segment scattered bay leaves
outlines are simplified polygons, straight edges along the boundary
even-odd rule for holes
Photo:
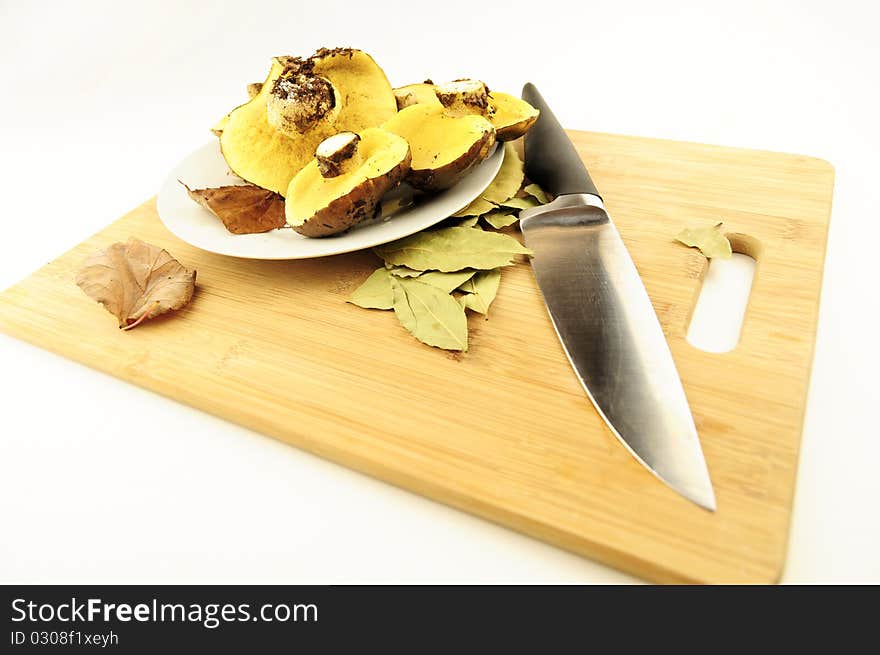
[[[422,271],[412,269],[405,266],[396,266],[389,264],[386,261],[385,267],[390,273],[392,275],[399,277],[416,277],[422,274]]]
[[[531,197],[523,198],[514,197],[500,203],[501,207],[506,207],[521,210],[539,206],[539,202],[535,198]]]
[[[475,227],[479,220],[479,216],[473,216],[467,217],[462,219],[455,224],[455,226],[460,227]]]
[[[472,278],[478,272],[470,268],[455,272],[449,272],[431,271],[422,273],[416,280],[436,287],[448,293],[450,293]]]
[[[549,202],[549,198],[544,190],[537,184],[532,183],[525,186],[523,189],[526,193],[533,197],[541,204],[546,204]]]
[[[191,189],[184,184],[189,195],[193,200],[219,218],[230,233],[237,234],[248,234],[265,232],[286,226],[284,202],[284,198],[278,194],[254,185],[235,185],[201,189]]]
[[[195,287],[196,271],[190,271],[162,248],[132,238],[126,243],[115,243],[106,249],[90,256],[76,275],[76,283],[87,295],[103,305],[108,311],[116,316],[121,329],[131,329],[144,321],[169,311],[180,309],[191,300]]]
[[[454,214],[454,216],[479,216],[495,209],[496,205],[513,197],[519,190],[524,178],[523,164],[512,142],[505,142],[504,147],[504,159],[498,173],[489,185],[480,195],[464,209]]]
[[[395,266],[404,266],[417,270],[437,270],[446,272],[459,271],[465,268],[471,268],[484,270],[512,264],[516,254],[531,255],[531,251],[523,246],[515,239],[505,234],[484,231],[480,229],[457,227],[451,227],[438,230],[421,232],[375,248],[374,252],[388,264]]]
[[[480,217],[495,229],[500,229],[511,225],[517,222],[518,218],[516,214],[512,212],[501,210],[495,210],[497,211],[490,212]]]
[[[476,197],[468,206],[452,215],[454,217],[480,216],[481,215],[496,208],[496,205],[480,197]]]
[[[486,189],[481,193],[480,197],[492,203],[500,203],[514,196],[521,187],[524,177],[524,169],[522,160],[520,159],[513,142],[504,142],[504,159],[497,175]]]
[[[698,248],[707,258],[730,258],[732,254],[731,244],[721,230],[722,222],[712,226],[682,229],[674,238],[685,245]]]
[[[482,314],[486,315],[490,306],[497,294],[501,278],[501,268],[479,272],[459,287],[466,294],[461,297],[465,307]]]
[[[463,351],[467,350],[467,323],[464,307],[449,294],[438,288],[411,278],[392,278],[393,298],[393,306],[396,316],[404,327],[415,337],[428,345],[449,350]]]
[[[349,297],[346,301],[361,307],[371,309],[393,309],[393,297],[391,273],[388,269],[382,267],[373,272]]]

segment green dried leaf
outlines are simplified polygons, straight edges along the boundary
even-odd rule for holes
[[[475,227],[479,220],[479,216],[471,216],[473,217],[468,217],[461,220],[454,224],[454,226],[461,227]]]
[[[463,351],[467,350],[467,322],[464,307],[450,295],[437,288],[414,279],[402,278],[392,278],[392,283],[395,313],[401,323],[411,334],[424,343],[432,346],[449,350]]]
[[[480,217],[495,229],[500,229],[511,225],[517,222],[518,218],[516,214],[508,211],[500,210],[495,210],[497,211],[490,212]]]
[[[538,184],[533,183],[524,187],[524,191],[533,197],[541,204],[547,204],[550,200],[546,193]]]
[[[473,277],[477,271],[470,269],[466,269],[458,272],[447,272],[431,271],[422,273],[416,280],[430,285],[442,290],[447,293],[450,293]]]
[[[533,198],[518,198],[514,197],[500,203],[501,207],[506,207],[521,210],[539,206],[539,202]]]
[[[491,183],[479,196],[484,199],[497,204],[514,196],[521,187],[524,177],[523,164],[512,142],[506,142],[504,146],[505,150],[504,159],[498,173]]]
[[[393,308],[393,297],[390,272],[384,268],[379,268],[370,275],[361,286],[356,289],[346,301],[364,308],[389,309]]]
[[[484,231],[480,229],[457,227],[451,227],[432,231],[421,232],[375,248],[375,253],[387,263],[396,266],[405,266],[417,270],[437,270],[446,272],[459,271],[466,268],[485,270],[512,264],[516,254],[531,255],[532,251],[524,247],[515,239],[505,234]]]
[[[505,150],[504,159],[498,173],[486,189],[469,205],[464,209],[458,212],[453,216],[479,216],[495,209],[496,205],[513,197],[519,190],[524,179],[523,164],[512,142],[506,142],[504,146]]]
[[[491,304],[495,298],[500,284],[501,274],[501,268],[480,272],[458,288],[467,293],[461,297],[465,307],[482,314],[486,315]]]
[[[674,239],[688,246],[697,248],[708,258],[730,258],[732,254],[731,244],[721,230],[722,222],[712,226],[682,229]]]
[[[452,215],[454,217],[479,216],[496,208],[496,205],[480,197],[476,197],[468,206]]]
[[[385,267],[391,275],[398,277],[417,277],[422,274],[422,271],[414,270],[405,266],[396,266],[389,264],[386,261]]]

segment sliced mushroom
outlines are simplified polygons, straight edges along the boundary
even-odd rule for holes
[[[437,191],[451,187],[489,155],[495,142],[495,130],[486,118],[475,114],[459,115],[449,112],[441,105],[437,104],[416,104],[400,111],[383,125],[384,128],[404,138],[409,142],[412,153],[412,163],[406,181],[416,188],[428,191]]]
[[[497,141],[510,141],[520,138],[535,124],[539,112],[527,102],[509,94],[495,91],[489,92],[483,83],[477,80],[467,79],[455,81],[444,85],[435,85],[428,83],[413,84],[393,89],[399,110],[417,104],[443,104],[454,113],[476,113],[486,116],[495,128]],[[483,89],[487,92],[487,105],[484,110],[482,105]]]
[[[522,137],[535,123],[539,114],[538,110],[525,101],[509,94],[494,91],[489,93],[489,119],[495,128],[498,141],[511,141]]]
[[[410,147],[406,140],[384,129],[368,128],[358,134],[344,133],[331,136],[317,146],[315,158],[303,167],[292,180],[287,191],[285,213],[288,224],[301,234],[310,237],[324,237],[342,232],[365,220],[373,218],[377,213],[382,196],[400,182],[409,170],[411,161]]]
[[[396,102],[390,85],[382,69],[364,52],[351,49],[321,49],[309,58],[277,57],[259,91],[250,101],[233,110],[223,125],[220,137],[221,150],[231,170],[249,182],[284,195],[293,176],[313,158],[317,145],[326,138],[341,131],[358,131],[380,124],[396,113]]]

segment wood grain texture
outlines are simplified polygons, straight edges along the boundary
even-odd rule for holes
[[[151,200],[0,295],[0,329],[29,342],[400,486],[649,579],[662,582],[771,582],[779,580],[785,557],[801,433],[813,351],[834,174],[827,162],[807,157],[576,131],[572,135],[637,265],[669,341],[693,411],[717,497],[718,511],[712,515],[681,498],[639,465],[604,426],[584,394],[555,336],[528,265],[507,268],[489,320],[470,316],[470,351],[452,355],[412,340],[389,312],[363,310],[343,300],[378,264],[370,251],[309,261],[259,262],[212,255],[180,242],[161,225]],[[112,317],[75,287],[74,272],[89,253],[133,236],[164,247],[199,275],[194,302],[172,318],[159,318],[130,332],[119,332]],[[689,345],[684,337],[707,264],[699,253],[672,242],[680,227],[722,220],[738,248],[757,256],[758,266],[739,346],[727,354],[708,354]]]

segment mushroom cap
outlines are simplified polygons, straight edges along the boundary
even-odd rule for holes
[[[223,124],[220,139],[221,150],[231,170],[249,182],[284,195],[293,176],[313,158],[316,146],[327,137],[341,131],[358,131],[380,124],[396,113],[396,101],[386,75],[368,54],[358,50],[339,49],[319,51],[307,60],[285,57],[275,58],[268,75],[259,92],[248,102],[234,109]],[[270,125],[267,118],[267,100],[276,79],[294,70],[303,70],[327,80],[332,84],[338,103],[334,110],[303,133],[292,138],[283,134]]]
[[[328,179],[322,176],[317,159],[313,159],[301,169],[291,181],[287,191],[285,213],[288,224],[301,234],[312,237],[326,236],[345,231],[360,222],[374,217],[381,196],[401,181],[409,169],[411,159],[409,143],[397,135],[380,128],[369,128],[361,131],[357,151],[361,163],[349,172]]]
[[[524,135],[534,124],[538,117],[539,111],[524,100],[506,93],[493,91],[489,93],[489,119],[495,128],[498,141],[509,141],[517,139]]]
[[[415,187],[426,191],[436,191],[451,187],[491,153],[495,140],[495,130],[487,119],[478,115],[450,115],[441,104],[422,103],[405,108],[383,124],[384,128],[404,138],[409,142],[412,153],[412,164],[406,180]]]
[[[496,130],[496,137],[498,141],[510,141],[521,137],[533,126],[538,117],[538,110],[525,101],[515,96],[502,92],[490,91],[488,95],[488,110],[486,116]],[[394,94],[400,111],[415,104],[429,104],[434,105],[441,104],[437,96],[437,85],[426,83],[418,83],[399,87],[394,89]],[[475,80],[461,80],[469,83]]]

